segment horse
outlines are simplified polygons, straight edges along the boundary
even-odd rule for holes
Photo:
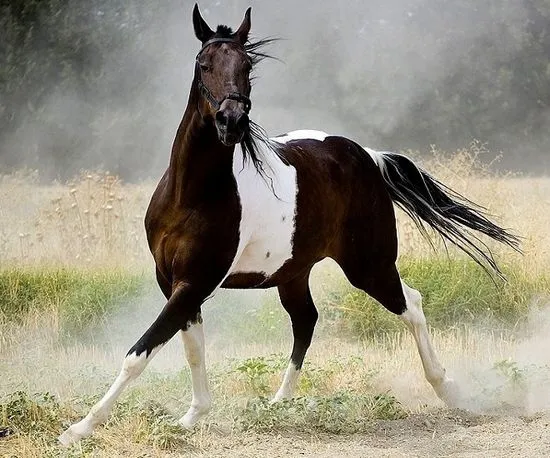
[[[187,105],[173,143],[169,165],[153,194],[145,218],[147,240],[156,265],[156,279],[167,301],[157,318],[125,355],[120,373],[105,395],[82,420],[69,427],[58,439],[66,446],[90,435],[97,426],[106,421],[115,402],[128,384],[140,375],[154,355],[180,330],[192,379],[192,402],[179,423],[189,429],[209,412],[211,404],[205,361],[205,345],[201,312],[203,303],[220,288],[277,288],[282,305],[291,318],[293,345],[288,366],[273,402],[292,397],[319,316],[308,285],[311,268],[325,257],[334,259],[352,285],[373,297],[387,310],[401,318],[413,334],[427,381],[448,406],[460,405],[460,388],[447,374],[433,349],[421,303],[421,294],[401,280],[396,265],[398,247],[394,203],[406,211],[426,237],[428,227],[463,250],[488,271],[502,275],[488,247],[470,231],[476,231],[519,251],[519,238],[490,221],[481,208],[437,180],[404,155],[368,149],[345,137],[308,130],[295,131],[270,139],[250,118],[251,71],[267,56],[262,47],[274,40],[250,41],[251,8],[236,31],[222,24],[212,31],[195,4],[193,11],[194,32],[201,45],[196,61]]]

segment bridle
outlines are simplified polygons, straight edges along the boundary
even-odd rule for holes
[[[214,43],[224,42],[237,44],[242,47],[236,40],[229,38],[212,38],[204,43],[201,49],[196,56],[196,72],[198,80],[198,86],[201,93],[215,110],[219,110],[222,103],[228,99],[237,101],[243,103],[245,113],[248,114],[251,108],[251,100],[246,96],[237,92],[232,92],[228,94],[222,99],[218,101],[212,94],[210,90],[206,86],[202,80],[199,58],[203,51],[209,46]]]

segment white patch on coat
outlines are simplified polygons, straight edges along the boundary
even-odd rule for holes
[[[308,139],[312,139],[320,141],[324,141],[329,134],[322,131],[312,130],[296,130],[285,134],[278,137],[272,138],[273,141],[284,144],[288,142],[293,140]]]
[[[239,244],[235,259],[227,275],[238,273],[261,273],[268,277],[277,272],[287,260],[292,259],[293,239],[295,230],[296,202],[298,190],[296,171],[293,166],[284,164],[273,151],[261,146],[263,150],[263,166],[268,177],[261,177],[250,160],[243,163],[242,151],[237,147],[234,154],[233,171],[237,184],[242,213],[239,230]],[[298,130],[270,140],[281,144],[300,139],[313,139],[322,141],[329,135],[325,132],[313,130]]]
[[[297,179],[295,167],[282,163],[275,153],[265,148],[262,159],[268,177],[261,177],[250,160],[243,163],[242,153],[238,147],[234,154],[233,172],[236,180],[242,212],[239,230],[239,243],[236,258],[228,274],[241,273],[262,273],[268,277],[275,273],[286,261],[292,258],[293,238],[295,226],[297,187]]]

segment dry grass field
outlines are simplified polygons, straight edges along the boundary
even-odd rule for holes
[[[41,184],[35,173],[27,171],[0,177],[0,436],[0,457],[53,457],[292,456],[348,457],[456,456],[548,456],[550,452],[550,311],[547,307],[550,281],[550,178],[496,173],[491,166],[479,165],[492,156],[477,144],[448,156],[436,152],[421,163],[444,183],[482,205],[502,225],[522,236],[523,256],[490,243],[510,282],[493,284],[483,272],[451,248],[448,256],[438,240],[435,252],[406,217],[399,215],[401,266],[405,277],[424,294],[426,315],[433,324],[434,342],[440,357],[465,394],[464,410],[448,410],[436,397],[423,376],[413,341],[395,319],[347,285],[336,266],[326,261],[316,269],[312,284],[322,318],[304,369],[297,400],[271,406],[265,400],[276,391],[291,346],[289,324],[273,292],[222,292],[204,306],[208,363],[214,402],[213,412],[192,431],[184,432],[173,424],[190,402],[190,381],[179,339],[174,339],[121,400],[111,420],[91,438],[66,451],[57,445],[56,437],[68,423],[82,415],[111,382],[126,351],[164,304],[154,282],[143,229],[143,216],[155,183],[126,184],[106,173],[84,173],[69,184]]]

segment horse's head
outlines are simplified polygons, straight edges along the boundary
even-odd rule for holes
[[[202,47],[197,56],[195,75],[202,96],[199,105],[199,109],[204,118],[213,118],[220,141],[227,146],[232,146],[241,141],[249,128],[249,120],[248,113],[251,107],[251,103],[249,98],[251,89],[250,74],[252,67],[252,60],[245,48],[251,24],[250,19],[250,7],[246,12],[244,19],[236,32],[224,26],[219,26],[216,32],[212,31],[201,16],[197,4],[193,11],[193,22],[196,37],[201,41]]]

